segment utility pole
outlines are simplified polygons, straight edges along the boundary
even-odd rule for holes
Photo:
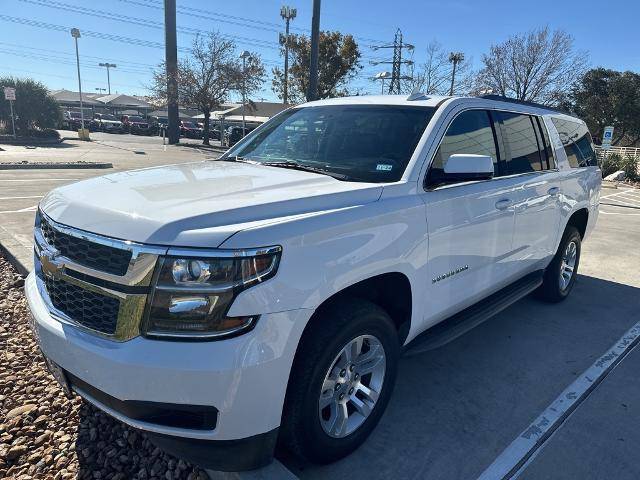
[[[79,55],[78,44],[78,40],[81,36],[79,29],[75,28],[71,28],[71,35],[75,41],[75,45],[77,65],[78,86],[79,90],[79,96],[81,119],[81,128],[82,132],[81,137],[84,141],[85,132],[83,106],[80,70]]]
[[[242,122],[243,138],[246,134],[245,115],[246,93],[246,60],[251,57],[251,53],[245,50],[239,55],[242,60],[243,67],[242,74]]]
[[[457,64],[464,60],[464,54],[461,52],[451,52],[449,56],[449,62],[453,64],[452,72],[451,83],[449,94],[449,96],[453,96],[455,79],[456,70]]]
[[[281,17],[286,21],[284,38],[280,33],[280,43],[284,45],[285,49],[284,77],[283,90],[283,104],[288,105],[288,78],[289,44],[290,36],[289,32],[290,26],[290,21],[296,17],[297,13],[297,9],[286,6],[282,6],[280,13]]]
[[[110,63],[106,62],[108,63],[99,63],[99,66],[104,67],[106,67],[107,72],[108,88],[108,92],[109,96],[111,94],[110,85],[110,68],[115,68],[118,66],[115,64]]]
[[[318,66],[319,44],[319,35],[320,13],[321,0],[313,0],[313,9],[311,35],[310,69],[309,74],[309,83],[307,95],[307,101],[312,101],[317,99],[318,91]]]
[[[177,144],[179,141],[179,127],[177,71],[177,44],[176,21],[176,0],[164,0],[165,26],[165,58],[167,82],[168,134],[169,144]]]
[[[414,47],[413,44],[403,43],[403,38],[401,30],[397,29],[393,43],[371,47],[373,50],[386,49],[393,49],[393,59],[390,61],[371,61],[371,65],[388,64],[392,64],[392,71],[390,75],[391,80],[389,84],[389,94],[401,94],[401,80],[412,80],[412,76],[402,75],[401,70],[402,64],[410,66],[414,63],[412,60],[402,60],[402,54],[403,50],[413,51]],[[380,78],[376,75],[375,79]]]

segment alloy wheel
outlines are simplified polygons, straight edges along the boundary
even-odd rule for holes
[[[323,382],[318,403],[319,418],[323,429],[329,436],[336,438],[343,438],[351,434],[361,426],[374,409],[384,384],[386,364],[386,356],[382,343],[374,335],[362,335],[353,339],[343,347],[330,366]]]
[[[560,276],[559,280],[560,288],[562,291],[566,290],[569,285],[574,274],[577,257],[577,244],[574,240],[569,242],[563,255],[560,268]]]

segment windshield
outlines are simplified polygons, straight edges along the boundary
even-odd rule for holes
[[[137,116],[130,116],[129,119],[129,121],[134,122],[141,122],[145,120],[141,117]]]
[[[191,122],[182,122],[183,126],[187,127],[188,128],[197,128],[197,125],[195,123]]]
[[[102,120],[117,120],[115,116],[113,115],[107,114],[103,114],[101,117]]]
[[[262,130],[248,138],[247,142],[229,151],[225,158],[237,156],[247,160],[270,164],[292,162],[338,174],[348,181],[377,182],[392,182],[400,179],[422,134],[436,108],[426,107],[383,105],[328,105],[313,107],[306,107],[288,110],[267,123]]]

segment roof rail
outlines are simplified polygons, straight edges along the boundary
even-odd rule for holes
[[[559,113],[571,115],[572,114],[559,108],[549,106],[534,102],[515,99],[500,95],[494,94],[485,94],[478,97],[480,98],[497,101],[519,104],[543,109],[557,112]]]

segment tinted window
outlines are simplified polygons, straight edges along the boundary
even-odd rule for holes
[[[229,151],[228,156],[239,156],[256,162],[295,162],[302,166],[311,167],[335,174],[350,181],[381,182],[396,181],[400,179],[424,131],[434,112],[434,108],[406,106],[380,105],[327,105],[322,106],[291,109],[273,118],[257,133],[252,135],[247,142]]]
[[[597,166],[597,161],[592,142],[591,136],[587,128],[584,124],[574,121],[555,118],[551,119],[558,132],[561,141],[565,150],[570,166],[574,168],[580,167],[593,166]]]
[[[543,156],[543,161],[545,157],[548,163],[548,168],[551,169],[555,168],[555,160],[553,150],[551,146],[549,138],[547,129],[543,119],[540,117],[535,117],[540,130],[542,133],[542,138],[544,147]]]
[[[511,155],[508,168],[510,174],[524,173],[542,170],[541,156],[532,118],[528,115],[506,112],[500,112],[500,116],[505,134],[508,147]]]
[[[430,184],[438,183],[444,176],[444,166],[449,156],[456,154],[474,154],[490,156],[493,160],[495,176],[498,176],[498,159],[494,135],[488,113],[483,110],[470,110],[462,113],[455,118],[448,128],[434,157],[428,178]]]

